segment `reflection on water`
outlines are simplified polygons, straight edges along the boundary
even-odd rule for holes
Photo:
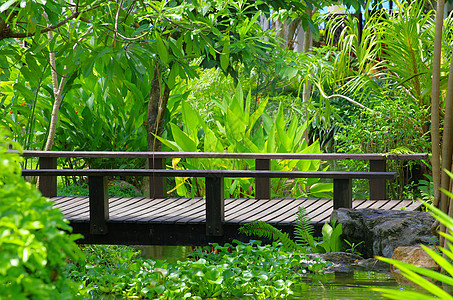
[[[306,284],[299,286],[294,289],[295,293],[293,299],[318,299],[322,300],[351,299],[386,299],[377,292],[370,290],[370,287],[374,287],[405,290],[414,290],[414,287],[406,286],[402,286],[398,284],[390,273],[383,273],[360,271],[356,271],[353,273],[332,273],[321,276],[311,276],[306,278]]]
[[[174,263],[178,261],[185,261],[191,252],[193,248],[190,246],[130,246],[141,251],[141,256],[148,259],[159,260],[166,260],[167,262]]]

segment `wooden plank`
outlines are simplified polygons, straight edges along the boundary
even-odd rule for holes
[[[352,203],[354,209],[356,209],[366,200],[360,199],[356,200],[355,199]]]
[[[392,179],[396,177],[396,172],[355,172],[333,171],[275,171],[253,170],[191,170],[183,169],[179,170],[171,169],[40,169],[36,170],[24,169],[21,174],[25,176],[91,176],[95,177],[100,176],[148,176],[175,177],[194,177],[217,178],[223,178],[227,177],[236,178],[323,178],[331,178],[335,180],[348,179]]]
[[[413,205],[414,201],[412,200],[402,200],[398,205],[397,207],[393,208],[394,209],[395,209],[398,207],[399,210],[402,207],[407,207],[407,209]]]
[[[249,201],[249,198],[229,198],[225,199],[225,209],[228,210],[232,209],[232,208],[237,206],[244,202]]]
[[[384,204],[385,206],[386,202],[385,200],[368,200],[369,202],[373,202],[372,204],[368,206],[368,208],[373,209],[380,209]]]
[[[332,201],[329,199],[317,199],[313,202],[315,202],[315,204],[310,206],[307,208],[306,207],[308,217],[312,220],[316,220],[316,217],[331,206],[333,205]]]
[[[285,199],[284,200],[280,200],[272,199],[274,200],[269,200],[263,201],[258,209],[252,213],[251,213],[247,215],[243,216],[243,218],[240,222],[241,224],[254,221],[256,220],[265,221],[268,216],[274,213],[287,205],[286,201],[289,201]],[[300,201],[301,203],[304,201]]]
[[[168,205],[172,200],[172,199],[168,198],[156,199],[145,198],[146,201],[147,199],[147,203],[136,215],[132,216],[128,216],[124,217],[125,222],[126,221],[132,221],[136,219],[140,219],[141,217],[151,213]],[[173,200],[179,199],[180,198],[173,198]]]
[[[375,202],[372,200],[365,200],[360,206],[359,208],[361,209],[368,208]]]
[[[386,200],[384,205],[382,205],[380,209],[389,210],[390,210],[394,207],[398,205],[401,201],[402,200]]]
[[[272,220],[269,221],[274,222],[275,222],[279,224],[283,224],[294,223],[297,217],[297,213],[299,209],[299,207],[303,206],[304,203],[306,203],[305,198],[304,200],[294,199],[291,204],[286,207],[282,214]]]
[[[191,218],[199,218],[204,215],[205,215],[205,200],[201,198],[193,198],[190,203],[187,204],[187,206],[181,209],[176,217],[172,218],[171,218],[167,221],[178,223],[184,223],[186,219]]]
[[[422,203],[419,201],[413,201],[412,204],[408,205],[406,209],[406,210],[411,211],[413,211],[419,209],[420,206],[422,206]]]
[[[117,206],[113,209],[111,205],[110,208],[110,215],[109,219],[112,220],[124,220],[125,217],[138,211],[142,210],[143,208],[147,203],[146,198],[144,197],[135,198],[132,200],[127,202],[130,202],[125,206]]]
[[[366,207],[367,203],[367,200],[357,200],[353,202],[357,202],[357,203],[354,207],[354,209],[360,209]]]
[[[85,204],[88,205],[89,201],[88,197],[76,197],[78,198],[74,198],[73,201],[69,202],[69,203],[67,202],[63,205],[65,206],[60,207],[60,210],[63,212],[68,212],[76,210],[81,206]]]
[[[235,215],[240,211],[254,205],[254,203],[257,203],[257,200],[253,199],[245,199],[245,201],[239,203],[232,207],[227,207],[229,208],[225,210],[225,218],[228,219]]]
[[[180,205],[168,210],[156,217],[153,221],[156,222],[174,223],[176,221],[175,220],[183,218],[185,216],[190,216],[191,210],[192,212],[194,208],[200,207],[200,202],[203,207],[205,203],[199,200],[201,199],[197,198],[188,198],[187,200]]]
[[[248,201],[246,201],[235,207],[230,209],[225,212],[225,217],[228,221],[238,217],[239,216],[251,210],[254,210],[259,203],[259,200],[253,199],[248,199]]]
[[[272,211],[267,215],[261,218],[261,220],[266,222],[273,223],[277,223],[281,221],[281,220],[285,218],[287,213],[295,208],[299,207],[299,206],[302,201],[298,201],[295,199],[291,198],[287,198],[285,199],[280,199],[281,204],[275,206],[275,209]]]
[[[222,152],[218,153],[210,152],[124,152],[102,151],[46,151],[24,150],[22,156],[27,157],[67,157],[90,158],[179,158],[217,158],[240,159],[305,159],[328,160],[338,160],[342,159],[355,160],[410,160],[428,159],[428,154],[424,153],[406,154],[388,154],[366,153],[232,153]],[[7,151],[20,153],[14,150]]]
[[[71,200],[76,198],[78,197],[73,196],[70,196],[66,197],[53,197],[48,199],[53,202],[52,206],[55,208],[61,207],[68,203],[70,203]]]
[[[154,222],[154,220],[160,217],[160,215],[174,208],[175,207],[177,207],[186,201],[187,201],[188,198],[183,198],[171,199],[171,198],[164,201],[165,205],[160,207],[160,208],[150,210],[135,220],[140,221]]]

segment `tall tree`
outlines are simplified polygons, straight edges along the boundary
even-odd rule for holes
[[[197,76],[196,69],[217,67],[237,79],[236,68],[239,62],[248,71],[256,61],[265,63],[265,57],[275,46],[275,40],[270,33],[260,29],[257,20],[261,13],[269,15],[271,11],[281,9],[305,11],[308,4],[312,5],[317,2],[311,0],[301,1],[283,0],[269,2],[263,1],[156,1],[134,0],[80,0],[69,2],[59,0],[50,2],[41,0],[21,1],[10,0],[0,5],[0,44],[13,38],[26,40],[28,48],[2,47],[2,53],[8,57],[0,62],[0,67],[7,70],[13,66],[19,67],[24,58],[24,53],[31,59],[42,54],[48,46],[50,55],[55,52],[55,61],[51,58],[37,62],[38,66],[43,67],[50,63],[49,73],[53,79],[54,117],[48,135],[47,149],[51,148],[60,101],[64,101],[64,90],[70,89],[74,78],[78,76],[87,77],[94,72],[108,75],[122,70],[117,66],[126,64],[130,67],[132,82],[137,86],[146,81],[150,83],[147,130],[149,134],[148,146],[149,150],[156,150],[160,147],[154,143],[154,136],[162,134],[162,124],[170,91],[174,86],[177,77],[190,78]],[[20,68],[22,74],[31,72],[27,65]],[[53,34],[52,38],[46,38],[45,33]],[[8,78],[8,72],[4,72],[1,76]],[[105,60],[106,56],[113,59]]]

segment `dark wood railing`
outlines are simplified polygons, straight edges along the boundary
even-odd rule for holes
[[[305,159],[328,160],[360,160],[369,161],[369,172],[387,172],[387,160],[423,160],[428,158],[428,155],[424,153],[416,154],[365,154],[343,153],[217,153],[195,152],[120,152],[92,151],[88,152],[80,151],[24,151],[23,157],[39,157],[39,168],[44,169],[57,169],[57,158],[61,157],[84,158],[143,158],[148,160],[150,169],[166,169],[166,164],[164,160],[174,158],[211,158],[234,159],[255,159],[255,170],[270,170],[270,160],[275,159]],[[380,178],[370,178],[370,200],[382,200],[387,199],[386,179]],[[165,177],[150,176],[150,196],[155,198],[164,197],[166,193]],[[256,178],[255,185],[255,198],[260,199],[270,199],[270,178]],[[51,197],[56,195],[56,177],[49,177],[40,182],[41,190],[45,196]]]

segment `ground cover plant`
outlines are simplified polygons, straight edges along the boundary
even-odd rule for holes
[[[67,269],[67,276],[79,282],[95,296],[103,294],[121,295],[125,297],[140,297],[152,299],[188,299],[225,298],[249,296],[253,299],[270,299],[285,298],[292,294],[291,288],[296,284],[300,284],[304,275],[310,272],[321,272],[326,263],[311,261],[303,268],[300,264],[309,260],[302,253],[290,252],[280,244],[262,245],[260,241],[251,241],[247,243],[236,241],[232,244],[226,244],[222,246],[215,244],[195,249],[187,261],[179,261],[175,263],[169,263],[165,261],[140,258],[137,251],[125,246],[86,246],[84,250],[87,258],[86,264],[70,264]]]

